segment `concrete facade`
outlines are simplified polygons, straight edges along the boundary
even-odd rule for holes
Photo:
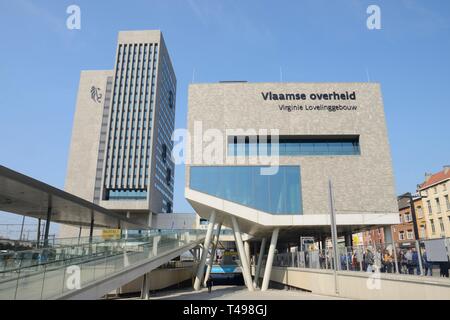
[[[102,71],[81,71],[76,106],[73,121],[72,136],[68,160],[65,184],[65,191],[94,203],[94,193],[96,180],[102,122],[102,118],[105,108],[109,108],[110,97],[107,93],[108,82],[112,81],[113,72],[108,70]],[[62,224],[59,233],[64,237],[77,237],[79,234],[79,228]],[[89,236],[89,230],[87,227],[82,230],[81,236]]]
[[[191,138],[191,163],[187,165],[185,196],[200,216],[206,220],[214,209],[218,214],[218,220],[230,227],[227,216],[233,215],[238,218],[242,231],[253,235],[266,234],[275,226],[285,227],[287,232],[281,232],[281,236],[287,234],[294,226],[302,229],[302,235],[319,233],[322,227],[325,233],[329,228],[330,208],[329,204],[328,181],[332,179],[335,208],[337,214],[338,232],[346,232],[377,225],[386,225],[398,223],[398,210],[396,200],[392,167],[380,85],[373,83],[218,83],[216,84],[192,84],[189,88],[188,130]],[[203,133],[209,130],[215,130],[224,136],[222,152],[226,161],[221,165],[235,165],[240,159],[244,166],[253,165],[255,157],[230,157],[227,152],[227,130],[249,130],[274,129],[278,130],[280,136],[320,137],[325,136],[358,136],[361,153],[355,156],[280,156],[278,164],[300,166],[301,180],[302,214],[296,215],[273,215],[209,195],[190,188],[190,167],[217,165],[205,163],[198,159],[198,151],[194,142],[200,121]],[[306,98],[300,101],[264,99],[264,95],[270,92],[280,94],[304,94]],[[318,95],[333,93],[355,93],[355,100],[337,101],[332,98],[319,100]],[[356,107],[356,110],[341,110],[333,112],[313,108],[321,105]],[[290,106],[292,111],[280,109]],[[302,105],[303,110],[292,110]],[[311,100],[311,94],[316,94],[315,100]]]

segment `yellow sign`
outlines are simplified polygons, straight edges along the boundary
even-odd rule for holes
[[[103,229],[102,232],[102,238],[106,240],[113,239],[120,239],[121,234],[121,230],[119,229]]]
[[[353,237],[352,242],[353,240],[353,246],[358,246],[360,243],[360,239],[358,234],[354,234]]]

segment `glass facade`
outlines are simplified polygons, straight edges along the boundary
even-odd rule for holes
[[[328,156],[351,155],[355,156],[360,154],[359,138],[321,138],[315,139],[293,138],[280,138],[278,144],[279,152],[279,156]],[[260,143],[258,137],[230,137],[228,145],[228,156],[254,156],[261,155],[276,155],[276,148],[274,148],[275,143],[265,141]]]
[[[262,166],[196,166],[190,168],[190,188],[210,195],[242,205],[272,214],[283,215],[291,215],[302,214],[301,178],[299,166],[280,166],[277,174],[273,175],[261,175]]]
[[[112,101],[107,149],[105,177],[105,187],[109,190],[132,190],[148,189],[148,169],[150,165],[151,137],[153,120],[151,115],[155,105],[155,91],[159,44],[155,43],[128,43],[118,45]]]
[[[127,190],[110,190],[112,191],[108,191],[107,199],[110,200],[145,200],[147,197],[147,191],[145,190],[138,191],[134,190],[133,191]]]
[[[158,97],[160,106],[157,127],[158,125],[156,144],[157,153],[155,158],[156,166],[154,187],[161,193],[163,205],[161,209],[162,213],[172,213],[172,208],[174,172],[175,170],[174,163],[171,157],[171,151],[173,148],[173,143],[171,136],[174,130],[175,120],[175,101],[174,92],[176,92],[176,79],[171,67],[168,55],[161,55],[160,77],[159,84],[159,90]]]
[[[105,127],[105,144],[104,151],[105,155],[103,179],[99,179],[102,184],[103,192],[97,194],[102,196],[104,200],[116,199],[127,200],[143,199],[152,192],[152,210],[161,213],[168,213],[173,211],[173,186],[175,166],[170,155],[174,144],[171,138],[175,123],[176,85],[176,79],[169,55],[163,43],[158,41],[137,42],[130,38],[130,43],[124,42],[118,44],[116,62],[113,80],[111,84],[111,107]],[[160,196],[155,195],[160,192]]]

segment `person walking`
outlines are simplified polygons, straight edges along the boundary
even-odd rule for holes
[[[400,254],[400,273],[403,274],[407,274],[407,260],[406,255],[403,249],[402,251],[401,249]]]
[[[357,253],[356,250],[355,250],[352,256],[352,271],[360,271],[359,269],[359,265],[357,257]]]
[[[367,250],[364,258],[365,266],[367,272],[373,272],[374,259],[374,255],[372,252],[371,248],[367,248]]]
[[[209,293],[213,292],[212,291],[213,282],[211,277],[209,277],[206,283],[207,284],[208,292]]]
[[[425,276],[432,276],[432,264],[428,259],[426,250],[424,248],[422,258],[425,271]]]

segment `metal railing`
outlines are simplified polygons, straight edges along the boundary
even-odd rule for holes
[[[437,239],[435,240],[421,240],[398,243],[377,244],[365,246],[363,245],[351,247],[338,246],[338,254],[337,265],[335,265],[334,253],[332,248],[321,250],[314,249],[305,251],[298,251],[282,253],[278,252],[275,256],[273,265],[281,267],[293,267],[326,270],[351,271],[358,272],[375,272],[408,275],[449,278],[450,260],[450,239]]]

